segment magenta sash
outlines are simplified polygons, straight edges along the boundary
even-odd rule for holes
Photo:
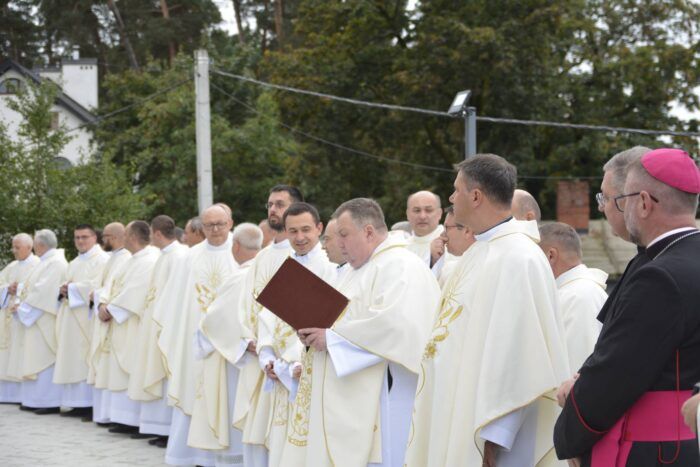
[[[681,406],[691,395],[691,391],[651,391],[644,394],[593,447],[591,462],[591,467],[625,467],[633,442],[668,442],[695,439],[695,436],[683,422],[681,415]],[[659,460],[663,463],[670,463],[675,459],[662,459],[659,449]]]

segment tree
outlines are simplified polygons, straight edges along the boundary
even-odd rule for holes
[[[19,232],[33,233],[36,229],[49,228],[56,232],[61,246],[73,253],[72,228],[81,223],[93,223],[97,228],[113,220],[128,221],[143,215],[142,197],[133,191],[123,171],[102,158],[86,159],[82,165],[66,168],[57,163],[57,158],[70,138],[63,128],[50,130],[51,110],[55,102],[57,87],[47,80],[40,86],[30,84],[9,101],[9,107],[23,117],[18,132],[19,139],[10,139],[5,125],[0,122],[0,174],[4,184],[0,199],[3,208],[0,213],[0,241],[7,246],[11,236]],[[8,260],[9,248],[2,248],[0,262]]]

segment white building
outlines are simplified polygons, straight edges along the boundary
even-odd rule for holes
[[[96,117],[93,113],[98,107],[98,72],[96,59],[63,60],[60,67],[29,70],[11,59],[7,59],[0,64],[0,119],[7,127],[10,138],[18,140],[17,131],[22,119],[21,115],[9,108],[8,101],[19,88],[29,81],[38,84],[45,78],[57,83],[61,89],[52,108],[52,128],[64,127],[72,138],[61,153],[60,160],[65,163],[77,164],[83,157],[87,158],[92,154],[91,143],[92,134],[90,124],[96,122]]]

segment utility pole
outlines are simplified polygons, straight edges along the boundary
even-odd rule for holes
[[[195,91],[196,123],[196,151],[198,207],[200,213],[213,204],[213,192],[211,150],[210,105],[209,72],[209,59],[207,50],[195,50],[195,67],[194,71]]]
[[[465,127],[464,139],[465,143],[465,149],[464,158],[466,159],[476,154],[476,107],[466,107],[463,112],[464,123]]]

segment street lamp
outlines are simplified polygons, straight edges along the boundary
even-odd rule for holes
[[[450,115],[464,118],[464,136],[465,146],[464,155],[465,159],[472,155],[476,154],[476,108],[468,106],[469,100],[472,94],[470,90],[465,90],[457,93],[450,106],[447,112]]]

